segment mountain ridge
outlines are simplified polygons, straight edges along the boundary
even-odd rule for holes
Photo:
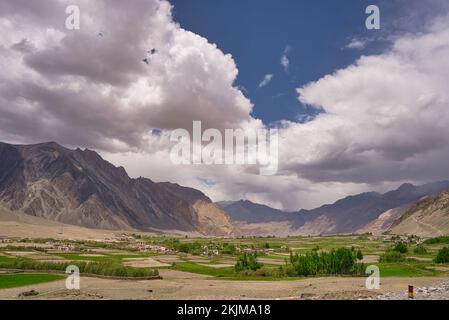
[[[324,235],[357,233],[363,230],[369,232],[370,224],[384,231],[415,202],[420,200],[424,197],[430,196],[449,189],[449,181],[439,181],[417,186],[406,182],[396,189],[384,193],[372,192],[366,192],[355,195],[351,195],[338,200],[331,204],[326,204],[311,210],[302,209],[295,212],[287,212],[245,200],[233,202],[222,207],[225,212],[239,223],[240,228],[248,230],[258,230],[258,235],[268,235],[274,230],[266,224],[270,222],[276,223],[287,222],[292,235]],[[382,217],[382,221],[375,222],[386,212],[390,213]],[[258,219],[257,211],[252,210],[264,209],[259,211],[261,217]],[[264,227],[268,229],[266,233],[262,232]]]
[[[201,191],[166,182],[158,183],[146,178],[130,178],[123,167],[117,167],[106,161],[97,153],[88,149],[83,150],[79,148],[72,150],[53,142],[28,145],[14,145],[0,142],[0,201],[10,209],[56,221],[93,228],[112,229],[135,229],[144,231],[159,230],[177,230],[223,236],[238,233],[238,229],[224,212],[217,208],[209,198]],[[205,218],[210,214],[211,210],[221,224],[216,224]],[[206,207],[210,210],[205,212]]]

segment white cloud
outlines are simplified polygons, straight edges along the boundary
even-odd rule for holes
[[[273,74],[267,74],[267,76],[266,74],[261,82],[260,82],[258,87],[261,88],[267,86],[272,80],[274,76]]]
[[[283,67],[285,72],[287,72],[289,68],[290,63],[289,56],[289,55],[291,51],[291,47],[288,45],[287,45],[283,52],[282,57],[281,55],[280,62],[281,66]]]
[[[449,23],[442,18],[436,22],[430,30],[421,34],[404,36],[395,41],[392,49],[379,56],[363,56],[354,64],[298,89],[301,102],[316,107],[324,108],[325,112],[306,124],[289,123],[285,129],[284,152],[284,169],[295,172],[302,177],[317,182],[321,181],[381,183],[387,181],[400,181],[406,179],[421,181],[445,179],[449,178],[449,167],[446,160],[449,154],[449,89],[447,78],[449,71]],[[300,150],[289,148],[296,141],[302,141]]]
[[[153,128],[170,130],[176,128],[191,128],[193,120],[201,120],[205,126],[221,129],[238,127],[258,121],[251,117],[252,104],[234,84],[238,71],[232,56],[224,53],[204,38],[183,29],[172,20],[171,5],[163,0],[135,0],[132,5],[121,1],[51,0],[45,1],[44,9],[34,8],[35,4],[8,0],[1,3],[0,24],[4,35],[0,40],[0,64],[2,71],[0,79],[6,84],[0,87],[0,129],[3,139],[27,142],[49,140],[57,140],[66,145],[80,145],[109,150],[118,150],[140,149],[144,147],[146,133]],[[64,27],[65,5],[76,4],[82,9],[81,30],[68,31]],[[148,65],[142,61],[154,47],[157,51],[150,56]],[[97,36],[100,31],[105,32],[103,37]]]
[[[174,128],[190,128],[193,120],[200,120],[209,128],[262,127],[261,122],[251,117],[252,104],[234,84],[238,71],[232,56],[226,55],[206,39],[183,29],[173,21],[169,2],[156,0],[135,0],[132,5],[117,0],[99,1],[46,1],[41,7],[33,2],[5,0],[0,3],[0,27],[3,32],[0,41],[0,129],[2,140],[25,143],[52,140],[71,146],[92,147],[101,150],[105,157],[118,165],[124,165],[133,176],[145,176],[158,181],[172,181],[202,189],[215,200],[244,198],[291,210],[318,205],[352,193],[390,188],[406,180],[417,182],[449,178],[447,160],[449,156],[449,90],[447,79],[449,72],[449,25],[447,17],[436,21],[431,29],[418,34],[399,37],[391,49],[378,56],[364,56],[352,65],[298,89],[301,101],[326,111],[305,123],[283,122],[281,127],[279,175],[275,177],[261,177],[247,168],[219,166],[173,166],[168,159],[170,145],[167,140],[168,131]],[[63,30],[66,4],[79,4],[83,14],[81,31]],[[288,72],[290,47],[281,56],[281,66]],[[147,65],[141,61],[153,47],[157,50]],[[163,129],[162,135],[146,135],[153,128]],[[203,177],[212,182],[206,185],[197,177]],[[97,37],[99,31],[105,31],[104,37]]]
[[[351,49],[356,49],[360,50],[365,48],[367,43],[366,42],[366,41],[361,40],[357,38],[353,38],[350,43],[346,45],[346,48]]]

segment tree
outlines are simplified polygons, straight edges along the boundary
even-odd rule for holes
[[[446,247],[439,250],[436,257],[434,261],[437,263],[449,263],[449,247]]]
[[[414,253],[417,254],[427,254],[428,252],[425,246],[421,245],[419,245],[414,248]]]
[[[404,242],[400,241],[396,243],[393,249],[393,250],[398,252],[404,254],[408,252],[408,247],[406,243]]]
[[[358,260],[363,260],[364,257],[360,249],[359,249],[356,254],[357,261]]]
[[[244,253],[243,255],[239,256],[235,265],[235,271],[238,272],[244,271],[248,270],[255,271],[261,268],[262,266],[261,264],[257,262],[257,254],[255,253]]]

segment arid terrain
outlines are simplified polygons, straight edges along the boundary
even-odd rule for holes
[[[386,293],[392,292],[402,296],[407,290],[407,284],[413,284],[417,286],[433,286],[448,280],[449,278],[432,277],[412,278],[386,278],[382,283],[380,290],[366,290],[364,278],[346,278],[340,277],[318,278],[290,281],[235,281],[217,280],[211,277],[170,270],[161,271],[163,280],[136,281],[118,280],[110,280],[86,277],[81,277],[81,290],[70,291],[65,288],[65,280],[24,287],[0,290],[0,299],[17,299],[20,293],[34,289],[40,293],[31,299],[139,299],[212,300],[233,300],[240,299],[247,300],[280,299],[284,300],[337,299],[370,299]],[[448,300],[449,292],[446,292]]]
[[[432,258],[443,244],[427,245],[428,254],[415,254],[412,248],[416,246],[415,240],[409,242],[410,250],[406,256],[411,260],[398,263],[387,263],[379,261],[383,253],[396,243],[397,239],[390,236],[374,236],[364,235],[320,237],[260,238],[199,238],[194,235],[162,235],[143,233],[95,230],[46,221],[39,218],[19,215],[3,210],[0,219],[0,299],[189,299],[193,300],[212,299],[232,300],[259,299],[303,300],[326,299],[402,299],[410,284],[418,288],[444,288],[438,291],[438,299],[449,298],[449,293],[443,284],[449,281],[449,264],[434,264]],[[381,271],[380,290],[368,290],[365,284],[367,275],[318,276],[310,277],[279,275],[270,272],[285,267],[291,253],[305,253],[318,247],[320,251],[328,251],[338,247],[360,248],[364,255],[362,262],[366,265],[377,265]],[[34,262],[39,266],[45,263],[56,264],[102,263],[120,265],[136,270],[158,270],[159,279],[107,277],[81,274],[80,290],[70,290],[66,289],[64,270],[57,272],[49,270],[12,269],[3,263],[16,263],[20,261]],[[240,273],[234,272],[234,267],[241,254],[240,252],[257,252],[263,272]],[[236,252],[228,251],[234,247]]]

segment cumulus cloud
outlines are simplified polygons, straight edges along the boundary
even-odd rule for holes
[[[272,80],[274,76],[273,74],[267,74],[267,76],[266,74],[261,82],[260,82],[258,87],[261,88],[267,86]]]
[[[26,141],[32,139],[37,141],[57,138],[62,143],[72,145],[82,145],[109,150],[123,150],[142,147],[147,132],[153,128],[165,129],[190,128],[193,120],[201,120],[205,126],[215,128],[233,128],[256,121],[249,116],[253,105],[234,84],[238,71],[232,56],[224,53],[204,38],[183,29],[172,20],[171,5],[166,1],[152,0],[148,1],[138,0],[131,5],[119,0],[97,1],[65,1],[50,0],[35,2],[7,0],[1,3],[0,23],[4,35],[0,40],[1,79],[3,84],[0,88],[0,131],[4,137]],[[74,4],[81,8],[81,30],[65,30],[65,7]],[[157,50],[149,59],[148,65],[141,61],[153,47]],[[97,34],[104,31],[104,37]]]
[[[447,76],[449,69],[449,24],[447,19],[437,19],[427,32],[414,35],[406,35],[396,40],[392,48],[383,54],[375,56],[363,56],[354,64],[298,89],[300,102],[319,108],[323,108],[325,112],[306,124],[289,123],[285,130],[284,151],[286,170],[291,170],[303,177],[313,181],[366,182],[374,184],[386,181],[399,181],[404,179],[423,180],[443,179],[449,177],[448,167],[445,161],[449,155],[449,100]],[[288,145],[301,140],[301,151],[288,150]]]
[[[436,20],[427,30],[398,37],[390,49],[379,55],[362,57],[349,66],[298,89],[300,102],[324,111],[314,118],[298,117],[298,122],[279,122],[280,142],[279,175],[274,177],[262,177],[252,168],[232,166],[173,166],[169,160],[169,131],[178,128],[190,129],[194,120],[201,120],[204,128],[261,128],[263,124],[251,116],[252,103],[234,83],[238,73],[234,59],[206,39],[184,29],[173,21],[170,3],[162,0],[135,0],[131,6],[125,1],[49,0],[41,1],[5,0],[0,3],[0,27],[3,32],[0,41],[0,134],[4,141],[28,143],[55,140],[65,145],[96,148],[106,158],[115,164],[125,166],[132,176],[145,176],[158,181],[172,181],[201,189],[215,200],[236,200],[243,198],[291,210],[312,207],[354,193],[372,190],[384,191],[404,181],[421,182],[449,178],[447,159],[449,155],[449,90],[447,79],[449,72],[449,25],[447,17]],[[79,4],[82,15],[81,30],[65,30],[65,6]],[[279,63],[288,72],[290,47],[286,46]],[[141,61],[148,56],[148,64]],[[147,55],[154,48],[156,53]]]

